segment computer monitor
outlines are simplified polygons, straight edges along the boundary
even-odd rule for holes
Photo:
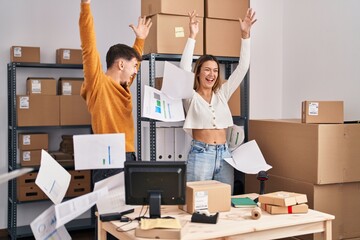
[[[125,183],[125,198],[126,204],[135,205],[149,205],[149,214],[150,218],[161,218],[161,205],[181,205],[185,204],[186,182],[186,161],[126,161],[124,165]]]

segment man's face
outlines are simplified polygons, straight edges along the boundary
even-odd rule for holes
[[[123,69],[122,76],[120,82],[121,85],[128,85],[133,77],[135,77],[137,73],[138,62],[136,58],[134,58],[129,61],[125,60],[123,60]]]

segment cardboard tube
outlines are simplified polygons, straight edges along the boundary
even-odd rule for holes
[[[251,212],[251,215],[252,219],[256,220],[260,218],[262,214],[262,212],[260,208],[259,207],[255,207]]]

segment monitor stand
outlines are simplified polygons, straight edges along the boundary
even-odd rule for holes
[[[159,192],[150,192],[149,195],[149,212],[150,218],[161,218],[161,193]]]

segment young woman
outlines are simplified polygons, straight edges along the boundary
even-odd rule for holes
[[[192,135],[193,139],[188,157],[187,170],[187,181],[214,180],[230,184],[233,190],[234,176],[234,169],[223,159],[231,157],[226,140],[226,129],[233,125],[232,116],[228,104],[228,100],[240,84],[249,69],[250,59],[250,30],[252,26],[256,21],[254,12],[249,8],[244,19],[239,19],[242,37],[241,42],[241,47],[239,64],[226,82],[222,84],[220,78],[220,68],[218,60],[213,55],[203,55],[196,61],[194,74],[195,72],[194,89],[192,97],[184,100],[184,106],[186,114],[186,118],[183,127],[185,131]],[[199,23],[196,17],[196,13],[192,11],[189,15],[190,35],[184,49],[180,65],[181,68],[187,71],[191,71],[192,62],[196,36],[199,30]],[[218,44],[227,44],[225,42]]]

